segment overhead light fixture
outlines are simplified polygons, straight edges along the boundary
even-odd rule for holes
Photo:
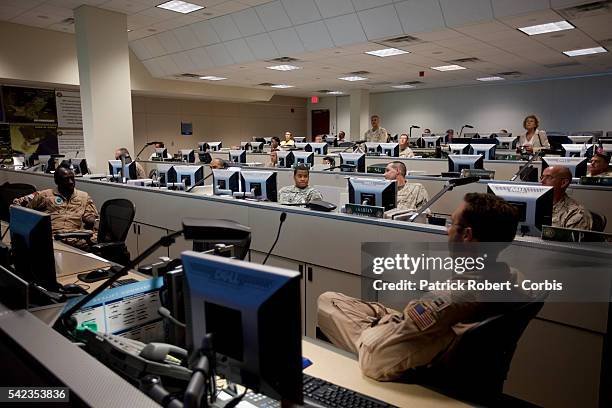
[[[176,12],[183,14],[187,14],[205,8],[202,6],[198,5],[179,0],[173,0],[157,5],[156,7]]]
[[[341,80],[353,82],[354,81],[361,81],[366,80],[369,78],[358,76],[346,76],[348,77],[343,77],[337,78]]]
[[[404,50],[393,48],[385,48],[387,49],[383,49],[365,52],[365,54],[367,54],[379,57],[387,57],[404,54],[408,54],[409,52]]]
[[[293,85],[283,84],[274,84],[276,85],[271,85],[272,88],[284,89],[288,88],[292,88],[294,87]]]
[[[325,94],[330,95],[342,95],[345,93],[341,91],[329,91]]]
[[[268,69],[282,71],[288,71],[301,69],[302,68],[297,66],[291,65],[279,65],[275,66],[265,67]]]
[[[406,84],[400,84],[398,85],[394,85],[390,86],[393,88],[400,89],[407,89],[416,87],[414,85]]]
[[[200,76],[199,79],[213,81],[218,81],[225,80],[228,79],[224,77],[212,76]]]
[[[127,31],[128,33],[132,31],[131,29],[127,29]]]
[[[517,28],[521,31],[530,36],[535,35],[554,32],[567,30],[576,28],[571,24],[565,20],[561,20],[561,21],[531,26]]]
[[[496,81],[505,80],[505,78],[498,76],[492,76],[488,77],[485,77],[477,78],[478,81],[488,82],[491,81]]]
[[[600,46],[598,47],[572,50],[568,51],[564,51],[563,54],[564,54],[571,57],[587,55],[602,53],[608,52],[608,50],[603,47]]]
[[[430,67],[431,69],[439,71],[448,71],[461,70],[466,69],[465,67],[458,65],[448,65],[444,66]]]

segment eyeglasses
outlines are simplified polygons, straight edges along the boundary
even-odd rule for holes
[[[453,226],[455,226],[459,228],[464,228],[465,226],[465,225],[457,223],[453,223],[452,219],[447,219],[445,223],[445,226],[447,230],[451,228]]]

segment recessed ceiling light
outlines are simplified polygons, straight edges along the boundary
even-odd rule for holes
[[[348,76],[346,77],[342,77],[338,78],[338,79],[346,81],[351,81],[349,82],[358,81],[366,80],[369,78],[358,76]]]
[[[593,54],[609,52],[603,47],[599,46],[599,47],[572,50],[562,52],[566,55],[571,57],[578,56],[588,55]]]
[[[400,89],[407,89],[416,87],[414,85],[406,84],[400,84],[398,85],[394,85],[390,86],[393,88]]]
[[[132,31],[131,29],[127,29],[127,31],[128,33]]]
[[[282,71],[288,71],[301,69],[302,68],[297,66],[291,65],[279,65],[275,66],[271,66],[266,68],[268,69]]]
[[[404,54],[408,54],[410,52],[394,48],[385,48],[387,49],[383,49],[365,52],[366,54],[373,55],[379,57],[386,57]]]
[[[218,81],[225,80],[228,79],[224,77],[212,76],[200,76],[199,79],[213,81]]]
[[[184,14],[187,14],[205,8],[202,6],[198,5],[179,0],[173,0],[157,5],[156,7],[176,12]]]
[[[530,36],[535,35],[553,32],[567,30],[576,28],[571,24],[565,20],[561,20],[561,21],[531,26],[517,28],[521,31]]]
[[[505,80],[505,78],[498,76],[492,76],[488,77],[485,77],[477,78],[478,81],[488,82],[489,81],[496,81]]]
[[[465,67],[458,65],[445,65],[447,66],[443,66],[431,67],[431,69],[439,71],[448,71],[461,70],[466,69]]]
[[[292,88],[294,87],[293,85],[283,84],[274,84],[276,85],[271,85],[272,88],[284,89],[288,88]]]
[[[342,95],[345,93],[341,91],[329,91],[325,94],[332,95]]]

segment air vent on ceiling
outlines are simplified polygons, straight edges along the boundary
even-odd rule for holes
[[[272,62],[287,63],[300,61],[298,59],[290,57],[280,57],[275,59],[265,60],[268,62]]]
[[[410,85],[414,85],[421,84],[424,82],[416,80],[418,81],[413,81],[405,82],[402,84]]]
[[[257,86],[266,86],[268,87],[274,85],[273,83],[264,82],[264,83],[257,84]]]
[[[68,17],[60,22],[60,24],[71,25],[75,23],[75,19],[71,17]]]
[[[190,73],[184,73],[180,75],[180,77],[195,78],[199,78],[200,76],[201,75]]]
[[[544,64],[543,66],[547,68],[559,68],[573,66],[577,66],[581,65],[577,62],[573,61],[569,61],[565,62],[549,64]]]
[[[348,75],[354,75],[358,76],[371,74],[369,73],[371,72],[362,70],[360,71],[349,72]]]
[[[331,91],[329,90],[319,90],[315,92],[319,93],[323,93],[325,94]]]
[[[475,63],[482,62],[479,58],[473,57],[469,57],[465,58],[462,58],[449,61],[447,62],[452,63],[458,64]]]
[[[559,14],[561,14],[564,18],[569,20],[594,16],[610,13],[612,10],[612,1],[608,0],[601,0],[603,1],[598,1],[558,10]]]
[[[402,43],[415,43],[422,42],[422,40],[416,37],[408,35],[404,36],[403,36],[391,38],[384,40],[383,43],[393,43],[397,44]]]
[[[497,73],[497,75],[502,76],[520,76],[524,74],[518,71],[507,71],[505,72],[501,72]]]

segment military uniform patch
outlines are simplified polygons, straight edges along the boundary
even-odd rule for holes
[[[442,297],[436,297],[431,303],[433,309],[437,312],[439,312],[446,308],[450,305],[450,303],[446,298]]]
[[[423,331],[432,326],[436,323],[436,318],[431,310],[421,303],[416,303],[407,308],[407,312],[406,312],[408,316],[415,324],[419,330],[419,331]]]
[[[55,198],[55,202],[57,205],[61,205],[63,201],[61,197],[56,196]]]

